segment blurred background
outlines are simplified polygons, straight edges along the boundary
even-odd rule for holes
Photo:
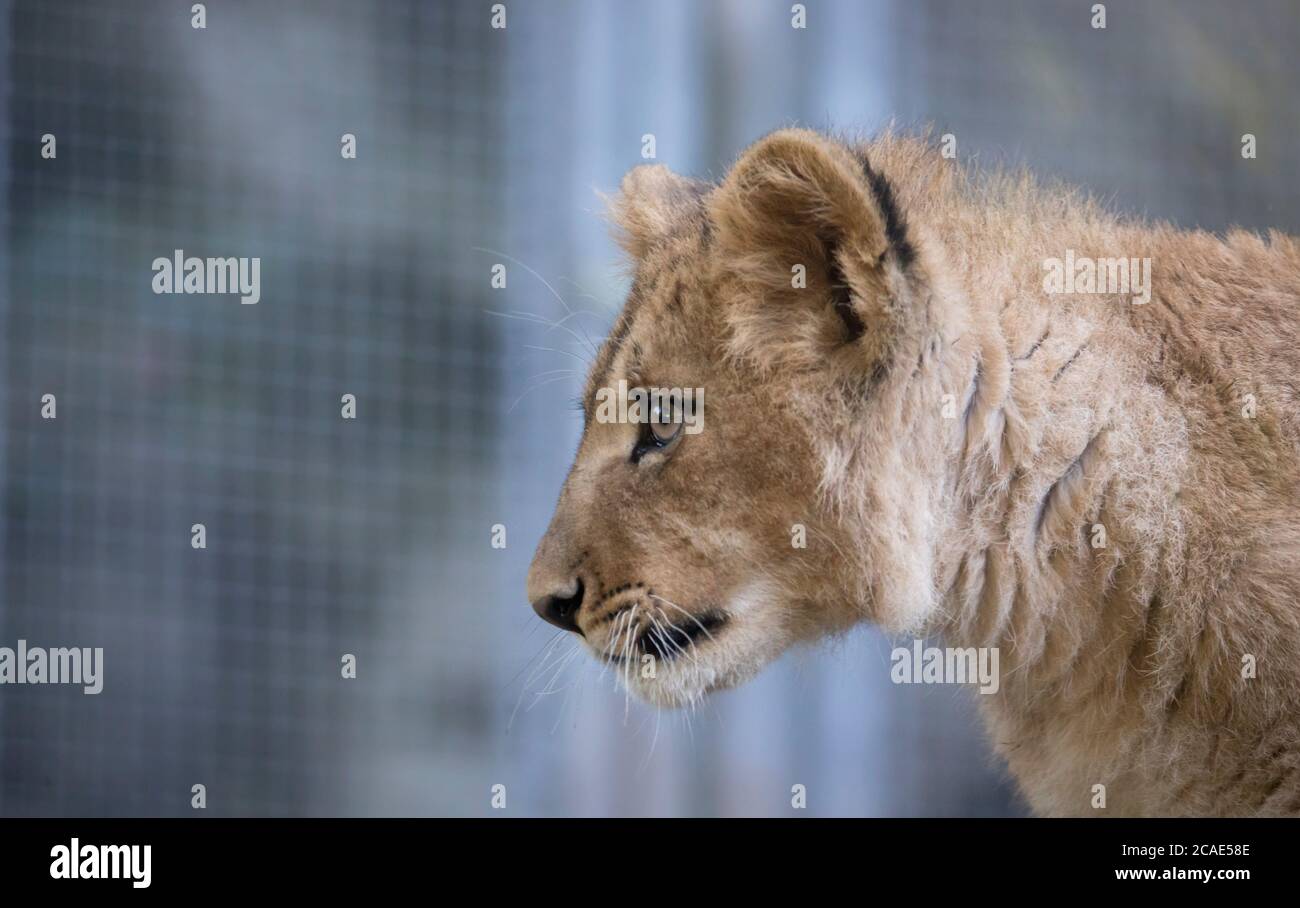
[[[682,172],[713,178],[754,138],[790,123],[867,134],[890,121],[953,133],[962,161],[1019,163],[1089,188],[1119,209],[1190,226],[1299,229],[1300,13],[1293,0],[1110,2],[1102,31],[1089,2],[808,1],[802,30],[785,0],[506,1],[506,29],[491,29],[491,2],[210,2],[200,31],[189,1],[0,2],[0,477],[0,645],[104,647],[104,693],[88,697],[72,686],[0,686],[0,815],[191,815],[192,785],[206,785],[208,815],[490,815],[491,786],[506,785],[508,813],[532,815],[790,815],[791,786],[805,784],[811,815],[1007,815],[1025,811],[985,740],[969,690],[889,684],[889,642],[871,630],[784,658],[755,681],[688,714],[630,704],[588,659],[555,640],[524,602],[524,575],[578,440],[582,345],[546,323],[582,309],[565,327],[602,337],[628,286],[596,192],[613,190],[653,133],[658,160]],[[262,295],[255,307],[228,296],[154,296],[150,262],[179,248],[189,255],[261,257]],[[40,419],[41,395],[57,395],[57,420]],[[1258,158],[1240,158],[1242,134],[1257,136]],[[357,419],[340,418],[341,395],[356,395]],[[341,679],[342,654],[357,656],[357,679]],[[357,159],[340,157],[342,134],[356,135]],[[191,548],[192,524],[206,525],[207,549]],[[495,263],[507,265],[506,289],[490,286]],[[45,133],[57,136],[57,158],[40,156]],[[506,548],[491,547],[493,525],[506,527]]]

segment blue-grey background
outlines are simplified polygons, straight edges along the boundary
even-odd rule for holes
[[[1019,163],[1088,188],[1120,208],[1189,226],[1300,229],[1296,186],[1300,17],[1293,0],[1108,3],[1106,30],[1092,29],[1090,2],[807,1],[807,29],[793,30],[786,0],[507,1],[507,28],[491,29],[491,2],[210,2],[200,31],[186,1],[0,2],[0,476],[0,645],[104,646],[105,692],[91,698],[70,687],[0,687],[0,814],[190,814],[191,785],[207,786],[209,814],[489,814],[491,786],[505,784],[509,814],[791,814],[790,787],[807,785],[809,814],[1010,815],[1025,811],[986,743],[969,691],[890,685],[887,641],[867,629],[827,647],[790,654],[745,689],[718,696],[689,716],[628,704],[584,657],[572,659],[524,603],[523,576],[577,442],[582,345],[542,322],[582,309],[564,328],[603,336],[627,286],[597,198],[641,159],[642,135],[654,134],[659,162],[698,176],[719,176],[745,144],[784,124],[868,133],[891,120],[954,133],[962,160]],[[179,247],[193,255],[261,257],[261,303],[216,296],[154,296],[149,263]],[[38,418],[44,393],[57,394],[58,420]],[[358,679],[340,678],[342,653],[358,656]],[[341,134],[357,135],[358,159],[340,158]],[[1257,135],[1258,159],[1240,158],[1241,134]],[[344,393],[357,395],[359,419],[339,418]],[[208,549],[191,549],[190,526],[207,525]],[[58,158],[40,158],[42,134],[57,135]],[[491,289],[490,268],[507,264],[507,289]],[[489,545],[496,523],[507,527],[506,549]]]

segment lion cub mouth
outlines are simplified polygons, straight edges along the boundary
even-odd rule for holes
[[[668,663],[691,654],[691,649],[714,638],[715,633],[728,623],[728,615],[720,609],[710,609],[698,614],[685,613],[673,620],[663,611],[647,609],[634,604],[624,607],[612,618],[609,639],[601,653],[607,664],[621,665],[647,654],[660,662]]]

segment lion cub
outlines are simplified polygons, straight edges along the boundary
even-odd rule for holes
[[[997,649],[997,692],[979,697],[993,741],[1040,814],[1300,814],[1300,247],[1290,236],[1188,232],[1120,219],[1073,192],[1042,188],[1025,176],[971,175],[920,140],[888,136],[857,148],[813,132],[783,129],[754,144],[717,186],[682,178],[657,165],[627,175],[612,210],[636,272],[628,300],[596,361],[584,395],[586,424],[573,467],[528,577],[528,595],[540,616],[575,633],[639,695],[656,704],[681,705],[750,677],[788,647],[871,621],[898,635],[937,635],[953,646]],[[615,389],[670,389],[637,397],[641,406],[597,407]],[[696,391],[694,432],[682,432],[685,390]]]

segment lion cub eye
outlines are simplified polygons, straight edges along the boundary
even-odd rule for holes
[[[681,402],[672,396],[662,396],[653,400],[650,405],[649,418],[642,424],[640,436],[632,452],[631,461],[637,464],[646,453],[668,447],[680,434],[683,424]]]
[[[669,397],[656,402],[652,409],[650,424],[650,430],[656,442],[661,446],[666,446],[678,435],[682,427],[682,422],[680,416],[677,412],[677,404],[673,398]]]

